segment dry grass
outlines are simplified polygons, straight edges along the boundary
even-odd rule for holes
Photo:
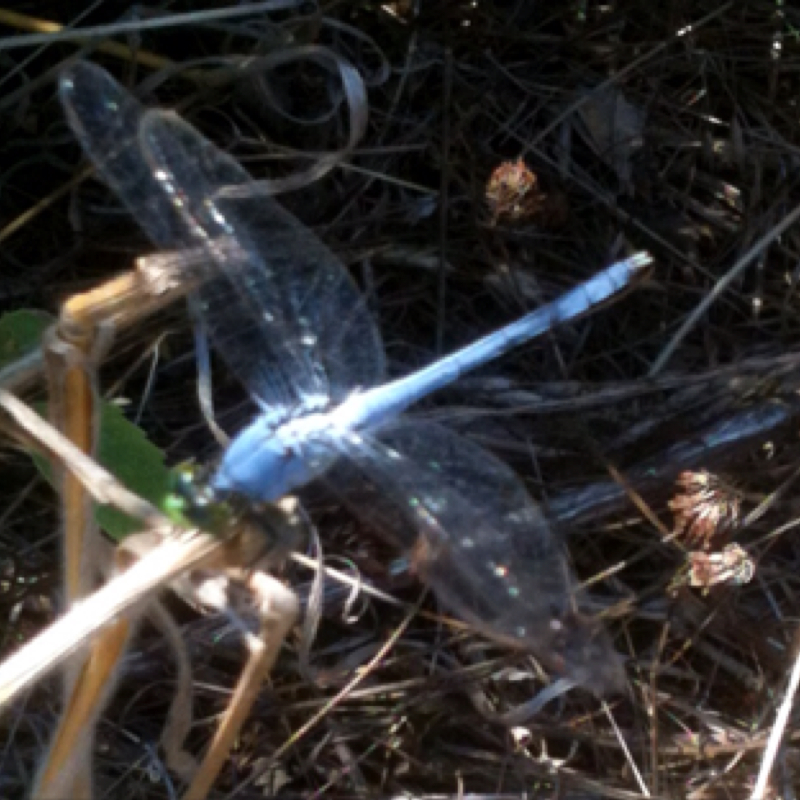
[[[800,203],[800,14],[773,2],[545,4],[481,1],[429,3],[329,2],[315,19],[286,12],[274,18],[142,31],[140,48],[176,62],[266,51],[288,41],[325,44],[360,70],[369,84],[369,131],[347,163],[284,201],[342,255],[371,295],[395,375],[404,372],[558,294],[632,248],[650,250],[658,261],[651,283],[609,309],[468,378],[424,407],[511,463],[566,537],[576,571],[588,581],[628,666],[630,695],[610,699],[610,716],[590,695],[574,691],[510,730],[497,720],[546,685],[531,661],[428,615],[416,615],[390,653],[301,737],[293,737],[373,656],[420,596],[416,583],[396,590],[400,606],[361,597],[348,606],[348,589],[330,585],[309,664],[293,641],[263,693],[218,789],[240,797],[445,795],[611,797],[748,798],[796,649],[798,552],[794,530],[800,330],[796,292],[800,246],[796,225],[776,230]],[[79,154],[54,97],[53,74],[77,46],[62,42],[43,49],[1,50],[0,302],[4,309],[32,306],[54,310],[62,298],[126,267],[146,246],[100,184],[89,180],[68,193],[63,187],[78,172]],[[252,83],[225,92],[179,70],[146,100],[173,106],[259,175],[287,175],[313,162],[297,154],[342,148],[348,132],[341,109],[326,119],[332,77],[307,64],[274,71],[270,94]],[[0,632],[6,652],[48,621],[57,592],[56,502],[22,456],[5,451],[2,482]],[[211,437],[187,409],[195,407],[190,342],[179,308],[172,315],[123,337],[105,373],[171,460],[214,453]],[[146,628],[125,663],[122,685],[99,730],[98,776],[108,797],[162,798],[173,794],[154,746],[169,698],[174,667],[154,632]],[[199,721],[192,741],[202,747],[241,662],[236,635],[175,605],[194,654]],[[21,797],[58,710],[53,681],[0,717],[0,797]],[[387,564],[396,554],[323,502],[311,502],[330,559],[391,590]],[[690,547],[716,553],[734,537],[757,566],[752,583],[670,589]],[[499,165],[522,158],[537,180],[523,202],[492,215],[486,185]],[[679,535],[673,536],[669,501],[680,473],[702,468],[720,476],[708,495],[690,478]],[[799,784],[796,713],[772,779],[776,797]],[[247,417],[243,392],[231,381],[222,386],[220,422],[231,430]],[[91,57],[134,85],[155,72],[95,51]],[[151,363],[135,362],[166,330],[171,333],[155,365],[155,386],[145,395]],[[602,129],[611,106],[627,140]],[[80,25],[113,21],[115,10],[91,13]],[[309,575],[286,574],[305,599]],[[14,229],[5,228],[44,200],[50,201]],[[278,114],[278,103],[307,122],[301,125]],[[29,12],[47,18],[46,3],[30,3]],[[53,3],[49,19],[66,13]]]

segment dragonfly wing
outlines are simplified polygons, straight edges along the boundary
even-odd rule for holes
[[[155,178],[153,166],[140,146],[139,132],[146,109],[102,68],[87,62],[76,62],[63,71],[60,78],[60,94],[70,125],[101,176],[128,209],[153,243],[160,248],[175,250],[185,247],[198,248],[197,239],[187,224],[183,213],[163,190],[162,183]],[[280,380],[280,375],[261,375],[248,372],[242,375],[251,389],[257,393],[262,403],[284,408],[297,403],[299,399]],[[216,264],[209,259],[207,267],[211,281],[218,287],[223,285]],[[258,338],[250,342],[250,350],[257,361]],[[209,286],[207,291],[219,292],[214,286]]]
[[[60,76],[60,97],[71,127],[102,178],[116,194],[155,245],[164,249],[198,248],[197,237],[188,225],[184,215],[171,196],[164,193],[162,182],[156,179],[153,166],[140,146],[140,129],[146,109],[102,68],[88,62],[76,62],[65,69]],[[281,373],[261,374],[259,367],[254,370],[236,370],[264,405],[269,404],[280,409],[294,406],[300,401],[295,393],[281,381]],[[220,308],[224,310],[231,306],[222,295],[227,287],[220,277],[217,264],[209,258],[207,268],[210,284],[205,291],[218,297]],[[259,340],[251,334],[249,350],[254,362],[258,362]]]
[[[62,71],[59,81],[59,96],[70,126],[99,173],[128,209],[154,244],[160,248],[177,249],[192,242],[181,215],[163,194],[137,144],[139,126],[144,114],[144,107],[102,68],[88,62],[75,62]]]
[[[149,111],[141,127],[141,144],[160,182],[163,194],[171,198],[196,239],[219,267],[225,280],[209,283],[199,291],[210,334],[229,364],[252,389],[276,379],[295,392],[302,405],[341,400],[357,386],[370,386],[382,380],[384,363],[381,337],[354,282],[341,262],[312,232],[259,188],[236,160],[219,150],[184,120],[169,112]]]
[[[325,476],[334,490],[367,522],[407,552],[418,576],[432,587],[443,604],[493,638],[529,649],[559,672],[598,694],[622,688],[625,677],[619,657],[602,627],[579,613],[575,583],[561,544],[518,478],[508,467],[482,448],[435,424],[405,420],[378,432],[379,440],[349,436],[341,445],[347,457]]]
[[[272,198],[249,189],[253,182],[235,160],[219,151],[189,124],[166,112],[144,112],[142,106],[102,68],[80,61],[63,72],[59,91],[71,126],[100,173],[160,249],[204,248],[209,256],[208,271],[217,278],[206,282],[198,294],[209,332],[232,369],[264,407],[283,409],[319,400],[337,400],[357,386],[371,386],[383,376],[383,351],[379,335],[358,291],[342,264],[316,237]],[[219,194],[225,188],[235,187],[245,194],[229,201]]]

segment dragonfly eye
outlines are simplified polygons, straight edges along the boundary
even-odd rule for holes
[[[201,491],[200,486],[202,479],[200,470],[197,466],[190,462],[185,462],[173,468],[170,474],[170,491],[184,498],[189,499],[196,497]]]
[[[225,535],[235,515],[231,507],[205,480],[204,471],[192,464],[181,464],[172,471],[170,482],[170,492],[164,502],[165,511],[178,524],[195,526],[216,535]]]

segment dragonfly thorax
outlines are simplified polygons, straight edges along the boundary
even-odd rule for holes
[[[219,491],[240,493],[261,501],[274,501],[317,478],[328,469],[336,458],[334,443],[336,432],[332,427],[329,414],[316,413],[289,420],[276,428],[273,420],[261,415],[238,434],[228,448],[212,482],[213,487]]]

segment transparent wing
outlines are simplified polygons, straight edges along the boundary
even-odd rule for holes
[[[138,145],[138,130],[145,111],[141,104],[103,69],[88,62],[75,62],[62,71],[59,82],[59,96],[70,126],[99,173],[128,209],[154,244],[161,248],[178,249],[192,242],[181,215],[165,197]]]
[[[154,175],[153,166],[141,149],[139,132],[146,109],[104,70],[88,62],[77,62],[63,71],[60,80],[60,96],[70,125],[101,176],[128,209],[154,244],[164,249],[197,248],[198,241],[172,198],[164,193],[162,184]],[[269,376],[242,372],[241,376],[263,404],[269,403],[284,409],[299,402],[290,387],[282,383],[280,374]],[[218,275],[218,264],[209,258],[207,266],[211,283],[205,291],[219,297],[219,307],[230,307],[223,296],[226,284]],[[254,360],[258,361],[259,343],[257,335],[249,342],[249,351]],[[232,356],[236,361],[242,356]]]
[[[625,679],[620,660],[603,628],[578,613],[579,597],[561,545],[520,481],[507,466],[479,447],[437,425],[406,420],[380,431],[378,441],[351,436],[340,443],[345,457],[324,478],[360,517],[407,553],[418,576],[433,588],[442,604],[492,637],[531,650],[561,674],[600,694],[621,688]]]
[[[158,247],[173,249],[204,247],[209,256],[208,271],[216,278],[206,282],[198,295],[209,333],[227,362],[265,409],[282,412],[297,406],[337,400],[357,386],[371,386],[383,377],[383,352],[380,338],[359,293],[342,264],[310,231],[269,196],[247,191],[253,182],[236,161],[219,151],[196,130],[171,113],[143,111],[142,106],[101,68],[83,62],[70,66],[61,76],[60,93],[70,124],[98,170]],[[236,188],[236,198],[225,199],[223,188]]]
[[[149,111],[140,127],[141,145],[160,182],[163,195],[170,197],[194,236],[220,268],[226,280],[203,286],[200,295],[211,336],[230,365],[252,389],[277,381],[296,394],[298,402],[307,407],[326,402],[338,402],[357,387],[371,386],[382,379],[384,367],[382,342],[359,291],[341,262],[318,238],[272,198],[260,192],[239,163],[216,148],[189,124],[169,112]]]

